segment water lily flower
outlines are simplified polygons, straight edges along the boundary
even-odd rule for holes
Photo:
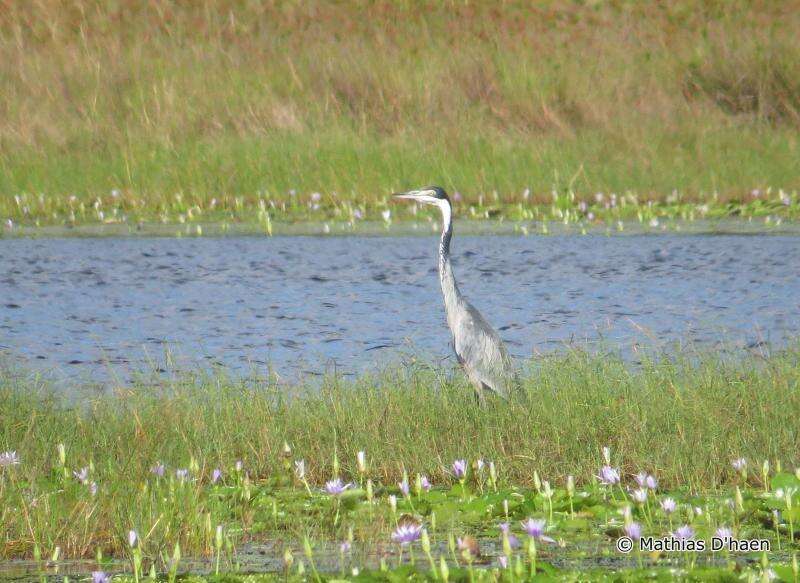
[[[237,472],[241,472],[243,469],[243,464],[242,460],[237,460],[235,464],[235,469]]]
[[[654,477],[646,472],[642,471],[635,475],[634,478],[636,482],[640,488],[644,488],[655,489],[657,482]]]
[[[135,547],[137,543],[138,539],[138,536],[135,530],[130,530],[128,534],[128,538],[129,546],[131,547]]]
[[[177,469],[176,472],[176,476],[179,481],[183,481],[187,479],[189,475],[189,470],[187,469]]]
[[[412,543],[419,539],[421,535],[422,526],[417,524],[407,523],[398,526],[396,530],[392,533],[391,537],[393,541],[404,546]]]
[[[736,471],[741,472],[745,471],[747,464],[747,460],[744,458],[739,458],[732,461],[732,466]]]
[[[6,451],[1,453],[0,454],[0,467],[8,467],[20,464],[20,459],[15,451]]]
[[[156,475],[158,477],[163,477],[165,474],[165,466],[161,463],[159,462],[153,466],[150,470],[152,474]]]
[[[84,485],[88,483],[89,473],[89,467],[84,467],[79,471],[73,471],[73,477]]]
[[[336,478],[336,479],[326,482],[325,487],[325,491],[329,494],[333,496],[337,496],[343,493],[353,485],[349,483],[343,483],[342,479]]]
[[[391,210],[386,210],[382,211],[381,216],[382,214],[382,217],[385,222],[389,222],[391,218]]]
[[[340,551],[343,555],[344,554],[348,553],[351,549],[351,543],[348,541],[343,541],[340,545]]]
[[[399,488],[403,495],[407,497],[409,496],[410,490],[409,484],[407,480],[405,478],[402,482],[398,483]]]
[[[601,468],[599,476],[597,476],[603,484],[608,485],[614,485],[620,483],[620,474],[618,469],[613,468],[607,464]]]
[[[452,467],[453,473],[458,479],[462,479],[466,476],[467,465],[466,460],[462,459],[458,459],[453,462]]]
[[[642,534],[642,529],[640,524],[636,522],[631,522],[624,527],[624,531],[626,535],[632,539],[637,541],[641,538]]]
[[[310,196],[312,202],[318,202],[321,200],[322,196],[319,192],[313,192]]]
[[[504,555],[500,555],[498,558],[498,562],[501,568],[503,569],[507,569],[508,567],[508,558]]]
[[[89,485],[89,489],[91,496],[95,496],[97,494],[98,490],[98,486],[96,482],[92,481]]]
[[[366,454],[364,450],[362,450],[357,452],[357,465],[359,473],[364,474],[366,471]]]
[[[421,475],[420,478],[420,484],[421,488],[427,492],[431,490],[432,486],[427,476],[425,475]]]
[[[647,489],[641,488],[631,492],[631,496],[634,501],[638,504],[643,504],[647,501],[648,493]]]
[[[733,539],[733,533],[731,529],[727,527],[719,527],[715,533],[715,537],[726,540]]]
[[[213,470],[211,478],[211,483],[214,484],[218,482],[222,476],[222,471],[218,468],[217,468]]]
[[[93,571],[92,574],[92,583],[110,583],[111,579],[109,575],[102,571]]]
[[[295,470],[295,474],[299,480],[304,480],[306,472],[305,465],[305,459],[301,459],[294,462]]]
[[[510,531],[510,523],[504,522],[499,524],[500,531],[508,538],[509,545],[512,549],[516,549],[521,545],[517,537]]]
[[[677,506],[676,502],[671,498],[666,498],[659,503],[662,509],[666,514],[670,514],[676,510]]]
[[[695,534],[694,530],[688,525],[684,525],[675,530],[673,534],[673,537],[679,540],[688,540],[694,538]]]
[[[532,518],[529,518],[521,523],[524,531],[532,538],[542,540],[548,542],[555,542],[553,539],[544,535],[546,528],[546,521],[543,519],[536,520]]]

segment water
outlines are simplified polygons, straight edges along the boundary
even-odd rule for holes
[[[285,380],[332,370],[352,374],[413,355],[444,364],[453,363],[436,272],[436,237],[240,237],[179,239],[157,238],[0,240],[0,352],[13,362],[60,379],[102,382],[129,376],[131,371],[167,366],[166,345],[177,368],[219,365],[247,374],[272,366]],[[463,292],[494,324],[516,358],[554,351],[569,343],[629,351],[640,343],[659,347],[689,343],[713,348],[779,345],[800,332],[800,239],[792,236],[553,236],[549,237],[457,236],[454,241],[455,272]]]

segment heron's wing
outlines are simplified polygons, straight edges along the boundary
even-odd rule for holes
[[[503,343],[498,334],[476,309],[465,300],[451,323],[455,351],[459,361],[464,367],[471,381],[478,386],[484,385],[503,396],[508,396],[512,378],[511,361]]]

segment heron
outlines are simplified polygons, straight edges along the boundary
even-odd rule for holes
[[[497,395],[505,399],[509,398],[513,384],[513,375],[510,357],[500,337],[479,311],[462,295],[455,278],[450,260],[450,246],[453,233],[452,218],[452,207],[449,197],[443,188],[436,186],[394,194],[394,198],[411,200],[417,203],[439,207],[442,218],[442,230],[439,248],[438,272],[442,291],[447,322],[452,334],[453,346],[457,359],[475,390],[477,401],[483,405],[487,394]]]

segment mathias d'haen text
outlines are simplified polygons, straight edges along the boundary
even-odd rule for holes
[[[736,552],[746,552],[771,551],[770,541],[765,539],[737,539],[730,537],[714,537],[710,538],[710,545],[704,539],[683,539],[671,537],[658,538],[654,537],[643,537],[639,539],[639,546],[641,551],[654,552],[702,552],[709,551],[716,552],[721,551]]]

